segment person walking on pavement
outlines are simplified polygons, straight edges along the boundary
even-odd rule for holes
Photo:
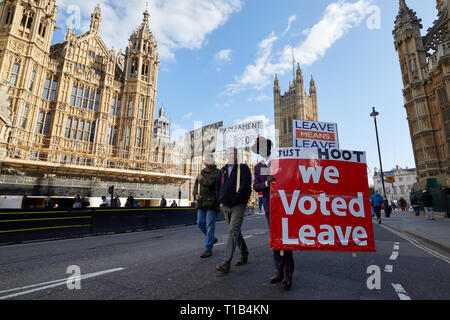
[[[415,194],[413,194],[411,198],[411,204],[415,213],[416,216],[419,216],[420,202],[418,196]]]
[[[251,151],[262,156],[263,160],[254,167],[254,175],[255,177],[253,187],[256,192],[263,192],[264,209],[266,218],[270,230],[270,192],[271,184],[275,182],[275,177],[271,173],[271,158],[272,141],[262,137],[259,137],[256,141],[255,145],[251,148]],[[290,290],[292,283],[292,277],[294,270],[294,260],[292,251],[284,251],[274,250],[273,253],[275,267],[277,271],[274,276],[270,279],[270,283],[277,283],[281,282],[283,289]]]
[[[215,235],[215,228],[217,216],[220,210],[220,205],[217,199],[216,190],[217,177],[219,176],[220,172],[215,163],[213,154],[207,154],[203,160],[205,167],[201,172],[197,178],[193,190],[193,196],[197,203],[197,224],[199,228],[206,237],[205,244],[205,250],[200,257],[203,258],[211,257],[214,244],[218,241]]]
[[[119,195],[116,195],[112,201],[111,202],[111,207],[118,208],[122,207],[121,206],[121,203]]]
[[[375,191],[375,195],[374,193],[371,197],[371,205],[376,215],[378,224],[381,224],[381,207],[384,199],[383,198],[379,193],[378,191]]]
[[[160,207],[167,207],[167,201],[164,196],[163,194],[162,197],[160,201]]]
[[[426,215],[426,219],[429,220],[435,220],[434,217],[433,204],[433,200],[431,195],[427,189],[424,189],[421,197],[421,201],[423,205]]]
[[[223,213],[229,228],[228,239],[223,263],[217,265],[216,270],[226,273],[230,271],[230,266],[236,246],[240,249],[240,259],[236,262],[235,266],[240,266],[247,263],[249,252],[245,241],[242,235],[241,230],[248,202],[251,195],[251,186],[252,180],[250,168],[245,164],[239,164],[237,157],[237,149],[233,147],[227,149],[227,156],[228,164],[223,167],[220,171],[216,185],[216,192],[219,202],[222,206]]]

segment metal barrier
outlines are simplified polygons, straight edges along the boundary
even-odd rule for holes
[[[85,236],[138,231],[164,228],[168,227],[192,225],[197,223],[197,209],[191,208],[177,207],[179,208],[92,208],[84,209],[50,210],[34,209],[30,210],[20,209],[0,209],[0,245],[14,244],[34,241],[80,237]],[[224,221],[223,213],[219,213],[217,220]]]

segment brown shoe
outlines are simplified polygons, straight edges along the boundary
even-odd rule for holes
[[[203,258],[207,258],[212,256],[212,251],[206,251],[199,257]]]
[[[223,264],[219,264],[216,266],[216,270],[219,271],[223,272],[224,273],[228,273],[230,269],[230,266],[228,264],[222,263]]]
[[[292,277],[287,275],[286,274],[283,278],[282,283],[282,288],[286,290],[290,290],[290,289],[292,285]]]
[[[273,284],[281,282],[283,278],[283,275],[277,272],[270,280],[270,283]]]
[[[235,264],[235,266],[241,266],[247,263],[248,263],[248,258],[246,257],[240,257],[240,258]]]

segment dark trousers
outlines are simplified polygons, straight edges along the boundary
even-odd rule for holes
[[[273,250],[274,264],[277,271],[279,273],[282,275],[287,275],[291,277],[293,275],[295,266],[294,261],[293,252],[291,251],[284,250],[282,256],[280,250]],[[266,213],[266,217],[270,230],[270,217],[271,216]]]
[[[373,208],[376,215],[377,219],[381,219],[381,206],[374,206]]]

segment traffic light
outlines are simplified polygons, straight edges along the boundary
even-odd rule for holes
[[[108,193],[112,195],[114,194],[114,186],[110,186],[108,190]]]

